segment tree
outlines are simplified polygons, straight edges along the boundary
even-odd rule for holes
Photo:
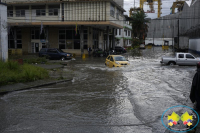
[[[149,23],[149,19],[148,21],[147,16],[144,12],[145,11],[137,11],[137,13],[136,14],[132,14],[131,18],[132,30],[134,39],[135,38],[137,38],[142,41],[146,36],[146,35],[148,31],[148,27],[147,23]]]

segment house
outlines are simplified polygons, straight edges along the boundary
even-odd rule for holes
[[[132,41],[132,28],[129,17],[126,15],[124,15],[123,28],[124,29],[116,29],[116,33],[114,34],[116,34],[115,38],[117,39],[116,44],[116,46],[131,47]]]
[[[114,33],[115,29],[123,29],[123,12],[126,12],[120,5],[124,0],[61,0],[19,0],[1,0],[7,4],[8,25],[9,27],[8,46],[9,50],[12,50],[20,52],[24,54],[32,53],[36,53],[42,48],[48,47],[55,48],[59,48],[67,52],[79,54],[86,53],[86,49],[90,46],[94,49],[95,48],[101,48],[107,50],[115,45],[115,37]]]

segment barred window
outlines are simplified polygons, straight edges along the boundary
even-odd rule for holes
[[[110,15],[114,17],[115,13],[115,7],[112,3],[110,6]]]
[[[48,6],[49,10],[49,16],[58,16],[58,12],[60,7],[60,5],[50,5]]]

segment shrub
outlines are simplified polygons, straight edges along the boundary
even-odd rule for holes
[[[5,63],[1,61],[0,62],[0,85],[4,85],[14,83],[22,82],[33,81],[41,79],[47,78],[49,77],[48,72],[46,69],[35,66],[29,65],[30,64],[19,65],[18,62],[14,61],[9,61]]]

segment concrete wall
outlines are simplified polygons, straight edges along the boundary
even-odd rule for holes
[[[3,4],[0,4],[0,60],[5,61],[7,61],[8,57],[8,36],[7,27],[8,29],[7,24],[7,6]]]

